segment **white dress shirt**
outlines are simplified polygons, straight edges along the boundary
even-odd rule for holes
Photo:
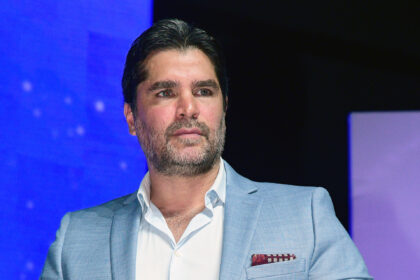
[[[150,201],[150,180],[149,173],[146,174],[140,185],[137,196],[142,209],[142,216],[138,235],[136,265],[136,280],[187,280],[191,279],[210,280],[219,280],[219,273],[222,249],[224,210],[226,187],[226,175],[223,161],[221,158],[218,174],[212,186],[206,193],[204,198],[205,204],[204,210],[192,219],[177,244],[172,233],[159,209]]]

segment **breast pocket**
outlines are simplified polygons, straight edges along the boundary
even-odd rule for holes
[[[305,259],[294,259],[296,260],[289,261],[266,264],[255,266],[250,267],[246,269],[247,279],[263,279],[265,278],[274,280],[275,279],[295,279],[297,280],[304,279],[305,265]]]

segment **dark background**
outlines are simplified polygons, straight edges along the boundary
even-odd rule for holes
[[[263,1],[254,2],[210,0],[154,0],[154,19],[175,18],[183,19],[207,30],[220,41],[225,51],[230,81],[229,104],[227,116],[227,139],[224,157],[238,172],[253,180],[278,182],[303,185],[317,185],[326,187],[332,196],[337,215],[344,225],[349,229],[349,138],[348,127],[349,113],[358,111],[420,110],[420,6],[417,2],[355,1],[307,1],[303,2]]]

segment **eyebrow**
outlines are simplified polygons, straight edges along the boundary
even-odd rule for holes
[[[166,80],[162,81],[158,81],[154,83],[148,88],[148,92],[152,92],[157,90],[164,89],[174,88],[178,86],[179,82],[171,80]],[[211,79],[206,80],[192,81],[192,87],[195,88],[204,87],[208,87],[212,88],[216,90],[221,89],[216,81],[212,79]]]
[[[194,81],[192,82],[192,86],[193,88],[204,87],[209,87],[214,89],[217,90],[220,88],[218,84],[215,80],[211,79],[207,80],[199,81]]]
[[[161,89],[174,88],[178,86],[178,82],[170,80],[165,80],[163,81],[158,81],[152,84],[148,89],[149,92],[155,91]]]

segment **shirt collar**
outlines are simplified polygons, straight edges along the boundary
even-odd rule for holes
[[[224,159],[220,158],[219,170],[215,180],[213,184],[210,188],[205,195],[205,206],[208,207],[210,202],[212,204],[212,208],[216,206],[219,201],[224,205],[226,196],[226,173],[224,163]],[[142,209],[142,212],[146,212],[150,205],[150,187],[151,185],[149,172],[147,172],[142,181],[139,188],[137,193],[137,197]]]
[[[213,184],[210,188],[206,193],[205,198],[205,203],[207,207],[207,198],[213,207],[215,207],[217,202],[219,201],[224,205],[225,201],[226,191],[226,174],[223,159],[220,159],[219,170],[215,180]]]

